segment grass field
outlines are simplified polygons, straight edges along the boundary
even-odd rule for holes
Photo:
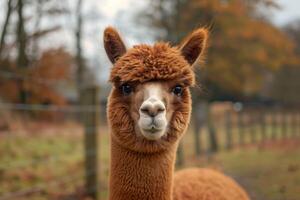
[[[78,133],[74,134],[40,134],[38,132],[25,135],[0,135],[0,198],[7,195],[13,194],[21,194],[14,199],[28,199],[32,200],[53,199],[75,199],[82,193],[84,172],[83,167],[84,162],[83,157],[83,139],[82,134]],[[250,145],[241,149],[236,148],[231,151],[222,150],[215,155],[196,157],[193,152],[193,138],[191,133],[188,133],[183,142],[186,166],[190,166],[211,167],[220,170],[233,177],[239,182],[246,187],[254,200],[300,200],[300,141],[290,139],[283,142],[268,143],[263,146]],[[106,131],[101,133],[100,140],[100,163],[99,167],[101,183],[101,195],[102,199],[106,199],[107,195],[107,185],[109,154],[108,132]]]
[[[229,153],[219,153],[216,157],[225,171],[239,180],[244,184],[254,199],[265,200],[296,200],[300,199],[300,148],[292,149],[285,149],[282,145],[290,145],[294,142],[288,141],[284,144],[280,144],[281,147],[275,149],[269,148],[265,149],[251,148],[244,150],[240,150]]]

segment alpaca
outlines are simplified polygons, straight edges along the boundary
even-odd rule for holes
[[[104,46],[108,57],[113,64],[109,80],[113,86],[109,96],[107,109],[109,126],[111,130],[110,140],[111,144],[109,195],[109,200],[230,200],[248,200],[247,194],[231,179],[217,172],[205,169],[189,169],[178,172],[173,176],[177,149],[179,141],[185,133],[190,120],[191,108],[191,97],[189,88],[195,85],[195,75],[192,67],[202,56],[206,46],[208,34],[205,29],[198,29],[185,39],[180,47],[172,47],[167,43],[162,42],[156,43],[152,46],[143,44],[127,50],[118,32],[113,27],[108,27],[104,32]]]

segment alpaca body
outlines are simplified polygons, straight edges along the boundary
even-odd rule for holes
[[[216,171],[210,169],[192,168],[182,170],[175,173],[174,180],[174,185],[173,200],[249,200],[249,198],[245,191],[232,179]]]
[[[249,200],[248,196],[242,188],[232,179],[216,171],[209,169],[191,168],[177,171],[173,177],[175,157],[176,155],[176,145],[173,149],[159,153],[151,154],[144,154],[131,151],[119,145],[115,142],[111,140],[111,149],[110,182],[109,186],[110,190],[110,200],[138,200],[142,199],[149,200]]]
[[[177,147],[189,124],[191,112],[191,100],[190,87],[195,86],[195,74],[192,67],[201,57],[206,46],[208,34],[205,29],[198,29],[185,39],[180,47],[173,47],[166,43],[157,43],[152,46],[148,45],[137,45],[128,50],[115,29],[110,27],[105,30],[104,37],[104,44],[108,57],[114,65],[111,71],[110,80],[113,85],[108,101],[107,111],[109,124],[111,131],[111,152],[109,196],[109,200],[248,200],[246,193],[231,179],[219,173],[209,170],[194,169],[178,171],[173,178]]]

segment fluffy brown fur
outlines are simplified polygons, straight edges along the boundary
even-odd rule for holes
[[[163,151],[155,153],[143,153],[130,150],[125,148],[120,145],[112,137],[111,146],[111,159],[110,172],[109,195],[110,200],[160,200],[170,200],[172,195],[173,177],[176,146],[172,146],[168,151]]]
[[[174,189],[173,200],[250,200],[245,192],[235,181],[228,177],[216,171],[209,169],[190,168],[192,169],[187,169],[179,171],[180,172],[175,173],[174,180]]]
[[[190,121],[191,107],[191,99],[189,87],[195,85],[195,79],[193,70],[191,66],[200,58],[206,45],[207,31],[203,29],[197,30],[188,37],[180,47],[172,47],[166,43],[157,43],[152,46],[148,45],[137,45],[125,52],[125,47],[119,35],[112,27],[106,29],[104,36],[105,49],[110,59],[114,65],[111,71],[110,81],[114,84],[108,100],[108,107],[107,109],[109,125],[111,129],[111,153],[109,195],[109,200],[171,200],[172,198],[174,165],[178,143],[185,132]],[[168,85],[174,82],[184,85],[184,91],[178,100],[173,100],[171,106],[174,110],[165,136],[158,140],[152,141],[146,139],[139,134],[135,128],[135,120],[132,113],[136,103],[129,97],[124,96],[118,87],[125,83],[140,86],[149,82],[158,82],[162,84]],[[203,188],[216,188],[215,183],[224,185],[224,187],[231,187],[233,181],[221,175],[217,176],[210,171],[204,171],[201,173],[197,171],[179,173],[175,181],[176,185],[178,180],[188,188],[196,188],[195,192],[200,191],[204,191],[203,197],[207,196]],[[185,199],[184,194],[175,186],[174,199]],[[184,178],[186,174],[197,177],[203,176],[208,178],[204,179],[199,178],[199,185],[195,181]],[[223,193],[216,189],[216,200],[222,199]],[[217,180],[203,182],[211,178]],[[237,193],[243,190],[237,187]],[[233,196],[232,196],[231,200],[238,200]],[[248,198],[240,198],[239,200],[245,200]],[[223,199],[231,199],[226,196]]]
[[[189,86],[193,86],[195,82],[194,73],[192,69],[187,62],[183,57],[178,49],[174,47],[170,47],[170,45],[166,43],[157,43],[153,46],[145,45],[139,45],[135,46],[126,53],[119,62],[116,63],[111,72],[110,80],[113,82],[129,82],[127,81],[142,83],[155,80],[177,80],[184,83]]]

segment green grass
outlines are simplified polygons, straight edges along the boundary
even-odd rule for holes
[[[274,150],[266,149],[262,150],[257,148],[250,148],[250,149],[235,151],[229,153],[227,152],[222,152],[215,157],[220,160],[222,166],[226,172],[240,178],[244,184],[248,187],[249,192],[258,199],[265,200],[296,200],[300,199],[300,195],[299,191],[300,187],[300,149],[287,151],[285,150]]]
[[[34,187],[44,187],[45,183],[54,181],[75,173],[81,173],[83,164],[82,159],[82,146],[78,139],[55,136],[10,136],[1,138],[0,145],[0,195],[4,195],[8,192],[14,192],[22,190],[27,190]],[[58,187],[57,185],[53,184],[53,188]],[[70,185],[71,188],[74,185]]]
[[[83,137],[80,135],[56,135],[46,136],[42,134],[35,134],[26,136],[4,136],[0,138],[0,197],[10,192],[13,192],[41,185],[47,186],[40,191],[17,199],[32,199],[36,200],[49,199],[53,199],[60,196],[75,193],[80,190],[83,186],[84,161],[83,156]],[[194,165],[199,166],[208,166],[220,169],[235,178],[246,187],[253,197],[253,199],[262,200],[300,200],[300,148],[272,148],[250,147],[240,150],[236,149],[231,151],[227,151],[223,150],[208,159],[199,159],[195,157],[193,149],[194,143],[192,132],[190,131],[185,137],[183,143],[186,162],[186,167]],[[106,199],[107,195],[107,186],[109,166],[109,139],[106,127],[99,140],[100,143],[99,148],[100,158],[99,167],[101,183],[101,195],[102,199]],[[202,136],[203,149],[207,147],[207,140],[204,133]],[[56,181],[62,180],[66,179],[65,183],[58,184]],[[220,142],[224,142],[222,135],[218,135]],[[69,176],[75,179],[68,180]]]

